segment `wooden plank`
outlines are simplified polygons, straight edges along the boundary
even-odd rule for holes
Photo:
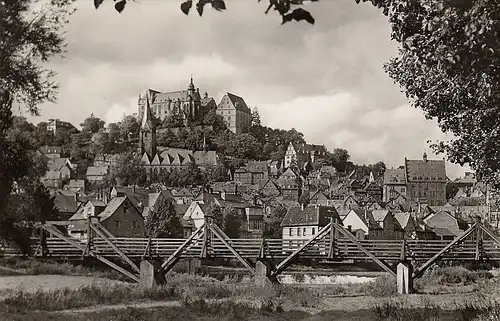
[[[112,247],[115,252],[133,268],[136,272],[140,273],[140,268],[131,260],[114,244],[110,241],[105,233],[100,230],[100,227],[95,226],[94,224],[90,224],[91,229],[94,231]]]
[[[332,223],[331,222],[324,227],[315,235],[296,250],[281,262],[277,265],[275,271],[272,272],[272,276],[276,277],[277,276],[283,271],[285,270],[295,257],[305,249],[308,245],[325,236],[325,234],[329,232],[331,227],[332,227]]]
[[[436,261],[446,252],[461,241],[467,237],[477,228],[477,224],[474,224],[460,236],[457,237],[457,238],[447,245],[421,266],[417,269],[415,271],[412,276],[414,279],[422,275],[424,271],[428,268]]]
[[[229,238],[225,234],[217,225],[213,224],[212,226],[212,223],[209,227],[210,229],[224,244],[240,262],[253,274],[255,274],[255,270],[246,260],[242,258],[238,252],[227,242],[226,238]]]
[[[137,276],[133,274],[112,262],[101,256],[97,254],[92,251],[89,251],[89,255],[90,255],[101,261],[106,264],[119,271],[133,280],[137,282],[141,281],[140,280]],[[84,246],[74,241],[68,237],[64,235],[59,231],[53,227],[49,225],[44,227],[45,228],[51,233],[71,244],[77,248],[83,250]]]
[[[179,260],[183,250],[192,242],[195,241],[199,241],[195,238],[203,231],[205,225],[202,225],[179,247],[172,254],[169,258],[162,263],[161,268],[162,270],[163,268],[164,273],[167,273],[172,266]]]

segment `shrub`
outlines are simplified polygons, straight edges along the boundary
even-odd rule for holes
[[[426,271],[422,277],[415,282],[415,287],[421,290],[426,288],[429,289],[438,289],[443,286],[454,285],[468,285],[479,282],[481,280],[491,279],[493,276],[491,272],[483,270],[471,271],[461,266],[438,267],[436,266]]]
[[[388,297],[397,294],[397,284],[396,280],[393,276],[387,275],[382,275],[384,276],[377,277],[374,282],[364,284],[364,292],[369,295],[376,297]]]

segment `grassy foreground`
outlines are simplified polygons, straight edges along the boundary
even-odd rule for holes
[[[265,320],[273,321],[284,320],[402,320],[406,321],[435,320],[449,320],[500,321],[500,305],[496,300],[500,295],[496,281],[488,271],[470,271],[462,267],[445,267],[429,270],[416,284],[417,290],[425,295],[417,296],[422,300],[418,304],[412,303],[404,296],[396,296],[396,281],[388,276],[379,277],[373,283],[319,286],[314,287],[287,285],[259,287],[250,282],[246,283],[229,278],[220,281],[215,278],[174,273],[168,277],[166,285],[152,289],[145,289],[136,284],[128,284],[112,282],[100,282],[74,289],[63,288],[49,291],[40,290],[32,292],[19,288],[3,292],[0,301],[0,320],[74,320],[111,320],[115,321],[158,320]],[[87,267],[77,267],[67,264],[60,264],[28,260],[20,261],[0,262],[0,266],[10,264],[10,268],[22,269],[27,274],[91,275],[96,273]],[[104,305],[176,300],[178,306],[147,308],[132,308],[85,313],[53,313],[57,311]],[[325,301],[348,297],[354,300],[365,300],[370,297],[378,298],[375,304],[366,309],[351,312],[329,311]],[[432,301],[424,294],[455,293],[464,288],[478,294],[476,300],[459,303],[450,302],[451,307],[443,308]],[[108,272],[98,270],[99,277],[104,277]]]

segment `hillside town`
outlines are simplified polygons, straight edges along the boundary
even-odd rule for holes
[[[60,219],[76,221],[69,227],[68,234],[77,238],[86,237],[86,226],[81,220],[96,217],[115,236],[151,236],[152,225],[171,214],[179,227],[176,232],[156,230],[155,235],[188,237],[210,217],[220,216],[219,222],[230,237],[301,239],[313,236],[332,219],[340,221],[358,239],[452,239],[461,234],[478,215],[495,227],[498,223],[494,199],[488,187],[471,173],[453,181],[448,178],[444,159],[429,159],[425,152],[420,159],[402,159],[399,168],[387,168],[383,162],[371,165],[356,165],[349,161],[348,151],[341,149],[330,151],[323,145],[308,144],[295,129],[287,131],[262,127],[257,109],[251,110],[243,98],[227,92],[218,103],[206,93],[202,97],[191,79],[186,90],[163,92],[149,89],[139,95],[136,114],[127,116],[118,124],[107,124],[92,115],[81,124],[81,131],[68,121],[53,119],[30,129],[45,144],[37,149],[36,155],[46,160],[47,168],[40,179],[54,203]],[[28,127],[26,120],[18,119],[19,128]],[[24,191],[17,189],[13,193],[21,195]]]

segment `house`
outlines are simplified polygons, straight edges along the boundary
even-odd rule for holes
[[[126,196],[124,197],[116,197],[103,207],[101,202],[98,207],[90,201],[85,205],[82,213],[78,212],[69,220],[79,220],[88,218],[90,216],[98,217],[101,224],[115,237],[144,237],[144,220],[140,212]],[[71,236],[76,236],[85,237],[87,232],[82,230],[82,223],[79,224],[69,225],[68,231]],[[93,212],[85,212],[85,209],[93,209]],[[91,205],[87,206],[89,202]],[[83,226],[85,228],[86,223]]]
[[[81,206],[73,216],[69,218],[69,221],[74,221],[74,224],[68,225],[68,232],[69,236],[77,238],[86,238],[87,236],[88,223],[87,220],[90,217],[96,217],[106,208],[106,204],[104,202],[95,200],[88,200]]]
[[[282,240],[305,240],[309,239],[315,235],[325,226],[329,223],[331,218],[340,223],[341,219],[334,207],[331,207],[319,205],[310,205],[303,207],[296,206],[289,208],[281,224],[282,230]]]
[[[68,180],[70,179],[72,175],[73,165],[70,161],[69,158],[54,158],[49,160],[48,165],[48,169],[61,172],[61,176],[63,180]]]
[[[399,212],[394,214],[394,216],[404,231],[404,239],[417,239],[430,240],[435,238],[436,236],[433,231],[422,222],[419,223],[417,219],[411,213],[407,212]]]
[[[438,206],[446,204],[446,192],[447,178],[444,160],[428,160],[425,152],[422,160],[409,160],[405,158],[405,172],[407,187],[407,199],[414,201],[419,201],[427,204],[431,206]]]
[[[259,193],[265,197],[276,197],[280,195],[281,193],[279,187],[273,180],[269,179],[264,183],[260,189]]]
[[[378,239],[380,234],[381,236],[383,232],[382,227],[376,222],[372,214],[372,211],[357,209],[351,209],[343,219],[343,224],[351,232],[355,231],[355,235],[357,239]]]
[[[265,221],[264,208],[257,206],[253,206],[245,208],[245,218],[242,225],[240,229],[240,238],[262,238],[263,234],[265,230]]]
[[[399,168],[397,169],[388,169],[384,172],[383,185],[383,201],[388,202],[396,198],[400,195],[406,198],[406,185],[405,168]]]
[[[284,165],[286,169],[291,165],[294,160],[296,161],[298,166],[301,167],[306,163],[314,164],[318,160],[325,157],[327,153],[326,146],[322,145],[305,144],[305,143],[294,144],[290,142],[286,151]]]
[[[90,166],[87,168],[86,177],[87,181],[91,183],[98,183],[104,181],[105,178],[108,174],[108,167],[100,167]]]
[[[280,177],[276,182],[282,195],[284,199],[287,199],[293,201],[298,201],[300,196],[301,190],[300,186],[296,179],[283,179]]]
[[[404,230],[401,226],[398,221],[394,216],[392,212],[388,210],[373,210],[372,215],[375,221],[382,229],[382,231],[377,233],[370,238],[373,239],[394,239],[398,240],[400,239],[404,239]]]
[[[228,92],[222,98],[217,108],[217,114],[221,115],[226,122],[228,129],[237,134],[248,132],[251,125],[252,114],[250,109],[245,102],[243,98]]]
[[[312,204],[327,206],[333,206],[333,201],[328,198],[324,193],[319,190],[315,191],[317,192],[311,193],[310,194],[309,199],[309,203]]]
[[[464,231],[459,228],[458,219],[446,211],[441,211],[429,214],[422,219],[436,234],[440,239],[448,239],[450,240],[462,234]]]
[[[64,187],[65,190],[71,191],[75,193],[85,193],[86,189],[85,188],[85,181],[83,180],[70,180],[68,184],[65,186]]]
[[[135,187],[135,186],[130,187],[116,186],[111,189],[109,194],[110,198],[120,197],[127,196],[132,203],[133,203],[135,207],[142,211],[142,208],[148,204],[149,200],[149,195],[151,191],[148,189]]]
[[[62,220],[66,220],[68,219],[76,213],[79,207],[79,204],[78,204],[76,195],[72,196],[64,195],[59,193],[54,196],[54,205],[55,207],[58,211],[60,215]]]
[[[98,167],[115,167],[118,163],[120,158],[120,154],[100,154],[95,157],[93,166]]]
[[[49,119],[49,121],[46,128],[47,130],[53,132],[54,134],[55,135],[58,129],[62,129],[66,130],[75,129],[75,127],[69,122],[61,121],[58,119]]]
[[[54,189],[58,189],[62,188],[63,180],[63,178],[61,172],[56,170],[50,170],[45,173],[45,174],[41,179],[43,185],[48,188]]]
[[[59,158],[61,157],[62,148],[58,146],[42,146],[44,147],[40,147],[39,150],[44,156],[50,159]]]
[[[197,229],[201,227],[205,222],[205,218],[206,210],[209,205],[199,201],[193,201],[189,206],[186,211],[183,217],[184,221],[192,221],[194,225],[195,229]]]

